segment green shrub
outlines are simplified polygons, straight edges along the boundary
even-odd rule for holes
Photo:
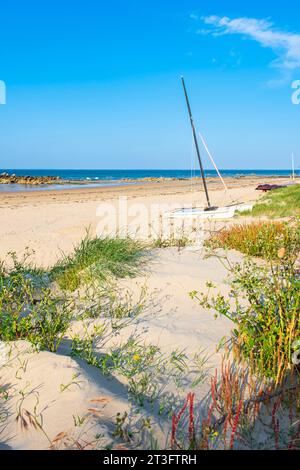
[[[14,271],[16,272],[8,273],[1,272],[0,277],[0,339],[4,341],[11,341],[21,339],[26,339],[41,349],[47,349],[51,351],[56,351],[70,322],[71,316],[70,302],[64,298],[54,296],[50,288],[43,286],[37,286],[37,279],[28,273]]]
[[[260,222],[256,223],[232,225],[234,226],[221,231],[209,239],[205,244],[210,248],[217,248],[234,249],[251,256],[261,257],[267,259],[279,259],[284,253],[284,256],[291,256],[299,252],[300,248],[300,223],[289,224],[285,222]]]
[[[192,292],[191,296],[197,298],[201,305],[207,308],[212,309],[218,314],[231,320],[235,325],[232,338],[234,350],[237,357],[245,359],[254,373],[258,373],[265,377],[271,378],[279,382],[287,371],[295,369],[292,358],[295,345],[300,338],[300,279],[294,261],[284,260],[279,264],[260,267],[253,262],[248,260],[242,265],[236,265],[231,272],[233,279],[231,283],[231,290],[229,296],[220,294],[215,295]]]

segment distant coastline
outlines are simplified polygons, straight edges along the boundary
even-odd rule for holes
[[[128,179],[135,180],[149,178],[181,178],[188,179],[192,175],[200,176],[200,171],[187,169],[178,169],[164,170],[152,169],[138,170],[140,169],[126,170],[122,169],[118,170],[96,170],[92,169],[88,170],[50,169],[0,169],[0,173],[7,172],[5,173],[14,174],[18,176],[35,176],[59,178],[64,180],[73,181],[79,180],[94,181],[104,181]],[[287,177],[291,174],[291,170],[265,169],[219,169],[224,177],[255,176],[283,176]],[[214,169],[205,169],[206,177],[213,177],[218,175]],[[300,170],[297,172],[300,174]]]
[[[42,190],[53,189],[77,189],[81,187],[88,188],[131,185],[144,183],[155,182],[188,180],[191,178],[200,178],[200,171],[182,170],[93,170],[27,169],[0,169],[0,192],[6,192]],[[236,179],[249,177],[258,178],[288,178],[292,175],[290,170],[260,170],[252,169],[246,170],[235,169],[231,170],[220,170],[223,177]],[[216,171],[208,168],[205,172],[207,178],[218,178]]]

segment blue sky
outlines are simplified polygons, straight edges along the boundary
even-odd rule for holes
[[[300,107],[291,103],[291,82],[300,78],[300,2],[277,1],[273,3],[254,0],[250,2],[206,0],[122,1],[38,1],[2,2],[0,36],[0,79],[5,81],[7,89],[7,104],[0,106],[0,168],[189,168],[191,164],[192,140],[180,80],[182,73],[185,78],[196,123],[205,136],[220,168],[290,168],[290,152],[295,151],[296,166],[300,168],[300,145],[299,141]],[[208,160],[204,157],[205,167],[210,168]]]

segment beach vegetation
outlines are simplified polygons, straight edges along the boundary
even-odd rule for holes
[[[293,382],[280,383],[276,385],[253,375],[247,366],[239,364],[235,361],[231,361],[227,353],[223,358],[221,366],[210,379],[210,391],[207,399],[201,401],[201,406],[196,405],[197,393],[188,393],[185,400],[172,416],[170,439],[168,443],[171,449],[176,451],[185,449],[192,450],[300,450],[299,406],[300,392],[299,378],[294,378]]]
[[[170,412],[174,404],[170,395],[165,396],[164,391],[167,384],[166,377],[174,383],[180,389],[183,380],[190,371],[187,362],[187,357],[183,351],[175,350],[168,355],[163,353],[159,347],[150,343],[146,343],[139,338],[132,335],[125,341],[111,347],[107,347],[105,352],[101,352],[106,341],[105,332],[94,328],[91,330],[86,329],[84,335],[77,334],[72,337],[72,355],[79,357],[88,363],[100,369],[101,373],[105,375],[112,375],[116,377],[121,377],[125,380],[127,387],[128,397],[141,408],[147,403],[153,406],[158,401],[160,414]],[[202,369],[197,371],[201,376],[201,380],[204,380],[205,371],[204,363]]]
[[[56,351],[69,325],[72,314],[72,302],[64,296],[55,294],[46,284],[45,277],[38,275],[40,271],[29,268],[27,272],[27,268],[13,257],[13,266],[10,270],[6,270],[3,265],[0,274],[0,340],[5,341],[11,341],[25,338],[40,349],[47,349],[51,351]]]
[[[168,248],[175,247],[179,249],[179,250],[191,245],[192,245],[192,240],[185,234],[177,235],[173,234],[172,236],[166,237],[162,235],[153,240],[153,247],[156,248]]]
[[[247,215],[255,217],[260,217],[264,216],[272,218],[299,217],[300,215],[300,184],[296,184],[270,191],[261,198],[258,201],[251,210],[242,213],[239,215]]]
[[[231,339],[234,354],[236,358],[241,358],[246,361],[253,373],[272,379],[277,383],[281,381],[286,373],[296,368],[293,363],[294,345],[300,338],[300,279],[294,260],[283,260],[277,265],[259,266],[251,260],[247,260],[242,264],[237,264],[231,268],[230,292],[228,296],[219,293],[215,294],[210,286],[207,293],[191,293],[192,297],[196,298],[202,306],[213,311],[218,315],[223,316],[232,321],[234,326]]]
[[[215,375],[208,374],[207,363],[209,358],[203,350],[192,357],[180,349],[164,352],[147,338],[137,326],[147,307],[147,290],[143,285],[138,297],[120,285],[119,278],[138,274],[149,245],[129,239],[93,239],[88,236],[68,255],[47,271],[38,269],[25,258],[19,259],[12,253],[10,269],[2,262],[0,272],[0,340],[8,342],[24,338],[38,348],[56,352],[65,338],[67,353],[98,369],[99,377],[110,377],[119,382],[127,393],[128,409],[116,415],[111,447],[117,438],[123,444],[144,446],[138,435],[147,431],[152,437],[155,448],[159,445],[152,435],[153,424],[146,412],[170,421],[170,438],[165,447],[172,450],[261,448],[290,449],[299,448],[299,369],[294,359],[300,339],[300,294],[300,282],[297,260],[299,253],[299,224],[295,220],[289,225],[285,222],[271,222],[236,226],[220,232],[208,241],[208,247],[212,250],[219,247],[236,249],[250,256],[264,258],[263,264],[249,257],[237,265],[229,264],[229,290],[227,294],[217,292],[212,283],[208,283],[208,292],[190,294],[201,306],[229,319],[233,326],[232,335],[226,343],[234,362],[222,363],[221,368]],[[87,443],[62,431],[52,440],[47,437],[51,448],[100,448],[107,445],[106,439],[100,436]],[[39,416],[24,407],[22,396],[16,420],[26,430],[32,428],[45,432]],[[64,394],[82,382],[77,373],[60,385],[59,392]],[[197,393],[200,385],[208,380],[209,375],[210,393],[196,406]],[[89,421],[88,416],[73,413],[74,428],[85,428]],[[0,435],[2,410],[6,395],[0,393]],[[26,371],[27,363],[20,361],[20,373]],[[132,424],[132,412],[141,425]]]
[[[299,252],[300,248],[300,221],[289,222],[277,222],[260,221],[260,222],[237,224],[221,230],[217,233],[211,236],[205,243],[207,248],[212,249],[218,248],[229,249],[234,249],[250,256],[259,257],[269,260],[278,260],[282,256],[287,257],[291,256]]]
[[[25,339],[40,349],[46,349],[53,352],[57,350],[71,323],[77,317],[107,316],[115,328],[118,323],[129,321],[134,318],[142,311],[145,293],[143,288],[138,302],[134,305],[130,302],[130,296],[124,291],[121,296],[120,291],[110,278],[130,276],[136,274],[143,252],[143,245],[130,239],[93,239],[85,237],[71,256],[65,257],[52,268],[48,270],[40,269],[33,265],[30,260],[32,253],[26,250],[24,256],[18,258],[15,253],[9,253],[6,263],[0,262],[0,341],[10,341]],[[89,283],[80,299],[73,296],[71,292],[80,285],[85,275],[89,277]],[[103,280],[102,287],[93,281]],[[88,269],[88,273],[81,272]],[[58,283],[59,289],[54,286]]]
[[[51,269],[51,278],[56,281],[61,289],[65,290],[74,291],[83,283],[91,282],[95,280],[106,280],[110,275],[118,278],[131,277],[137,274],[142,258],[145,254],[145,245],[139,241],[128,237],[124,238],[120,237],[91,238],[88,232],[87,234],[70,255],[63,255],[56,265]]]
[[[225,342],[227,364],[223,364],[211,379],[211,391],[201,417],[195,415],[194,401],[196,394],[189,394],[183,406],[172,418],[171,448],[176,449],[300,449],[300,419],[299,412],[300,390],[299,358],[300,352],[300,313],[299,240],[299,223],[294,220],[290,224],[283,222],[264,222],[234,226],[215,235],[208,241],[208,246],[211,250],[207,256],[217,256],[223,265],[228,267],[228,282],[229,290],[226,294],[219,292],[212,282],[207,281],[207,292],[192,291],[190,296],[215,315],[229,319],[233,325],[231,336]],[[215,250],[221,247],[237,249],[248,256],[240,263],[232,263],[228,257]],[[254,259],[258,256],[265,259],[264,263],[259,263]],[[200,423],[197,428],[195,422]]]

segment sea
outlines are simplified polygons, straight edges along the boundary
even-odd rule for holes
[[[106,186],[115,186],[135,184],[136,180],[141,180],[145,178],[165,178],[190,179],[191,177],[200,176],[200,171],[193,171],[186,169],[177,169],[165,170],[151,169],[141,170],[137,169],[131,170],[92,170],[44,169],[0,169],[0,173],[4,172],[21,176],[58,176],[61,180],[65,180],[67,184],[56,184],[35,186],[14,184],[9,185],[5,184],[0,184],[0,191],[29,191],[53,189],[66,189],[79,188],[81,185],[85,187]],[[221,175],[225,178],[231,177],[238,178],[245,176],[278,177],[278,176],[289,177],[291,174],[291,170],[262,170],[250,169],[244,170],[240,169],[220,170]],[[217,177],[217,172],[208,168],[205,172],[206,177]],[[70,180],[76,184],[68,183]]]

